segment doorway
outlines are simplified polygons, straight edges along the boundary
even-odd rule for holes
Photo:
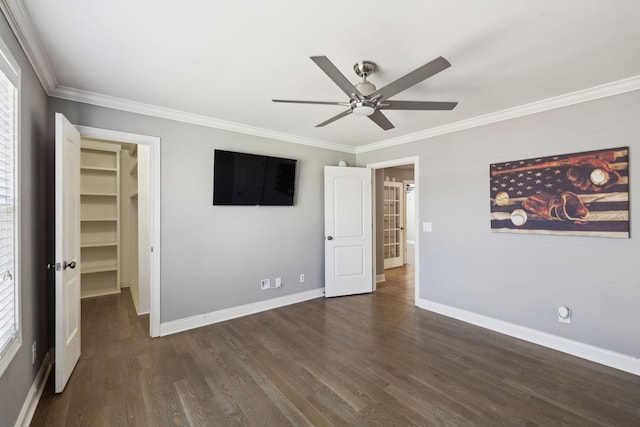
[[[87,296],[120,292],[120,287],[129,287],[139,314],[149,313],[149,333],[151,337],[160,336],[160,231],[159,174],[160,165],[159,146],[160,139],[155,137],[81,126],[76,126],[80,133],[87,163],[81,169],[86,175],[84,195],[80,200],[87,205],[83,209],[87,215],[81,223],[81,239],[85,230],[82,258],[95,266],[94,271],[89,270],[82,282],[87,284],[83,292]],[[109,190],[100,189],[100,185],[109,185]],[[101,165],[105,161],[113,163]]]
[[[385,198],[385,183],[399,183],[395,185],[388,185],[388,187],[399,187],[401,190],[403,205],[406,200],[407,183],[412,183],[411,198],[414,209],[411,215],[400,214],[402,226],[393,228],[402,228],[401,248],[402,268],[413,268],[415,281],[414,294],[414,303],[417,304],[419,300],[419,239],[414,235],[412,248],[407,248],[407,231],[418,230],[419,218],[418,187],[415,183],[419,175],[418,162],[418,156],[368,164],[366,166],[374,170],[374,188],[373,192],[374,206],[374,233],[373,264],[375,281],[384,281],[384,275],[385,245],[384,241],[385,233],[385,219],[389,214],[398,216],[398,212],[390,212],[385,216],[384,209]],[[394,246],[395,242],[386,242],[386,248]],[[407,224],[409,220],[413,224]],[[387,251],[390,256],[391,251]]]

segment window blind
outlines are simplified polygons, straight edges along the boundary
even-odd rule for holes
[[[16,101],[17,89],[4,72],[0,69],[0,360],[4,360],[9,347],[13,341],[19,338],[18,290],[16,280],[16,253],[17,243],[16,238],[17,212],[16,179]]]

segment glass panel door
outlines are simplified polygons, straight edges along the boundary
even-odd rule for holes
[[[404,244],[403,221],[403,192],[402,183],[396,182],[384,181],[384,200],[383,204],[384,208],[384,227],[384,269],[398,267],[403,265]]]

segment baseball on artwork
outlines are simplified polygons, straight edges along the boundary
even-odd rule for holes
[[[491,229],[495,232],[629,238],[629,147],[615,148],[491,164],[490,169]]]

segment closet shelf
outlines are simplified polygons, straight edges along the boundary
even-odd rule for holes
[[[103,167],[85,166],[81,166],[81,170],[92,171],[111,172],[117,172],[119,168]]]
[[[81,274],[86,274],[102,272],[110,271],[114,271],[118,269],[117,264],[115,260],[107,260],[109,261],[93,262],[86,262],[81,265]]]
[[[117,221],[117,218],[113,217],[109,217],[111,218],[83,218],[82,217],[81,222],[102,222]]]
[[[118,243],[114,241],[105,241],[103,242],[91,242],[81,243],[81,248],[89,248],[104,247],[117,246]]]
[[[118,194],[116,193],[108,193],[90,192],[83,192],[82,191],[81,196],[103,197],[117,197]]]

